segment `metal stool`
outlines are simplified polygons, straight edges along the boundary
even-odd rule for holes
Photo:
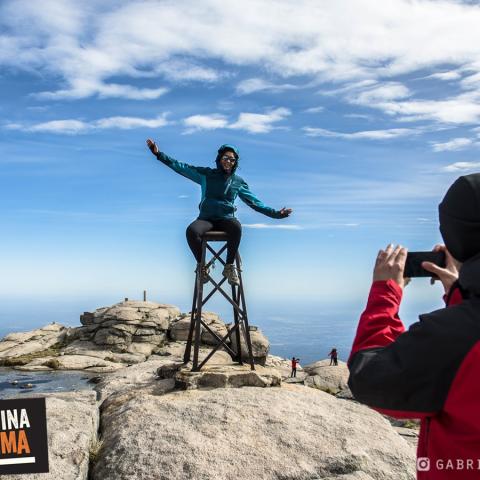
[[[200,268],[197,268],[193,298],[189,333],[184,356],[184,363],[190,362],[193,335],[195,331],[192,371],[199,371],[220,347],[224,347],[234,361],[243,364],[242,359],[241,343],[240,334],[244,337],[248,353],[248,358],[251,370],[255,370],[253,356],[243,284],[241,273],[241,259],[239,253],[236,254],[235,263],[238,273],[240,285],[231,285],[231,293],[230,295],[221,287],[226,280],[225,276],[218,284],[209,274],[207,284],[211,283],[213,288],[204,299],[204,286],[201,273],[203,265],[208,268],[217,260],[224,266],[226,262],[220,257],[227,247],[226,243],[219,250],[215,250],[209,243],[227,241],[227,233],[218,231],[209,231],[202,237],[202,254]],[[227,333],[222,339],[202,320],[201,316],[203,307],[217,291],[232,305],[234,320],[233,326],[227,329]],[[202,325],[218,342],[199,365],[198,361]],[[228,338],[232,344],[232,335],[235,331],[235,337],[237,354],[231,347],[226,344]],[[212,254],[212,258],[206,263],[207,250]]]

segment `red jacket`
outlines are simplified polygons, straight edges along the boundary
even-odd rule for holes
[[[421,418],[421,424],[417,455],[417,479],[422,480],[461,480],[480,479],[480,259],[464,264],[460,273],[459,283],[446,299],[447,307],[423,316],[406,331],[398,315],[402,292],[401,288],[393,280],[373,282],[366,309],[361,316],[348,364],[350,371],[349,385],[355,398],[382,413],[399,418]]]

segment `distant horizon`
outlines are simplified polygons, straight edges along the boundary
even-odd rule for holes
[[[359,317],[366,303],[366,296],[357,301],[339,305],[334,303],[326,304],[313,299],[299,303],[294,300],[264,299],[249,299],[247,294],[247,306],[251,325],[259,326],[271,343],[271,354],[288,357],[299,356],[303,365],[326,358],[327,349],[335,345],[339,350],[339,358],[344,362],[348,357]],[[24,298],[23,305],[19,307],[17,299],[10,299],[0,295],[3,308],[0,312],[0,339],[12,331],[26,331],[41,327],[53,321],[66,326],[77,327],[81,325],[79,318],[81,313],[123,301],[124,298],[115,298],[110,302],[91,297],[79,298]],[[441,308],[441,289],[439,285],[431,287],[426,279],[415,279],[406,289],[400,312],[400,316],[407,326],[418,320],[418,314]],[[206,311],[215,311],[225,322],[232,321],[231,309],[226,302],[218,301],[212,304],[207,304]],[[187,306],[191,301],[190,297],[183,302],[176,302],[171,299],[162,299],[161,303],[168,303],[180,307],[182,313],[189,312],[191,305]],[[435,292],[436,302],[430,304],[430,295]],[[160,300],[146,296],[147,300],[154,301]],[[141,296],[128,298],[142,300]],[[369,285],[365,285],[367,293]]]

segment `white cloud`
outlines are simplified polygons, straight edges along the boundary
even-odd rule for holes
[[[89,129],[89,124],[85,122],[76,120],[58,120],[41,123],[24,129],[31,132],[44,132],[57,133],[74,134],[81,133]]]
[[[228,122],[227,118],[223,115],[217,114],[213,114],[209,115],[194,115],[186,118],[183,122],[187,128],[186,133],[192,133],[199,130],[212,130],[221,128],[225,128],[228,126]]]
[[[344,115],[347,118],[361,119],[368,120],[373,120],[373,119],[372,115],[362,114],[353,113],[349,113]]]
[[[468,89],[473,89],[478,90],[478,89],[480,85],[480,72],[478,72],[467,76],[466,77],[462,79],[460,83],[463,88]]]
[[[56,120],[30,125],[26,125],[15,123],[6,124],[5,128],[13,130],[20,130],[28,132],[38,132],[64,134],[78,134],[101,129],[129,129],[145,127],[148,128],[158,128],[167,125],[166,113],[153,119],[147,119],[136,117],[125,117],[119,116],[102,118],[94,121],[88,122],[72,119]]]
[[[376,107],[391,115],[398,115],[400,120],[406,121],[431,120],[447,124],[468,124],[480,121],[480,90],[477,94],[472,92],[455,96],[445,100],[415,100],[395,103],[391,102],[379,103]]]
[[[237,121],[229,126],[229,128],[236,129],[245,130],[251,133],[267,133],[276,128],[271,124],[283,120],[292,113],[287,108],[278,108],[264,114],[250,113],[240,113]]]
[[[28,132],[45,132],[65,134],[77,134],[95,130],[108,129],[160,128],[170,123],[166,118],[167,114],[165,113],[152,119],[137,117],[115,116],[103,118],[91,121],[86,121],[75,119],[68,119],[56,120],[34,124],[8,123],[3,127],[11,130],[20,130]],[[185,134],[203,130],[227,129],[242,130],[252,133],[267,133],[276,128],[275,123],[285,119],[291,112],[285,108],[277,108],[263,113],[240,113],[235,122],[230,122],[225,115],[218,114],[189,116],[182,121],[186,128]]]
[[[468,138],[456,138],[447,142],[441,143],[432,143],[432,147],[435,152],[448,151],[454,151],[463,149],[468,146],[472,145],[473,141]]]
[[[343,95],[348,94],[351,92],[357,92],[379,84],[376,80],[372,79],[364,79],[366,80],[355,81],[351,81],[347,83],[343,83],[340,87],[332,89],[323,89],[318,92],[319,94],[332,97],[339,97]]]
[[[72,33],[77,34],[81,34],[85,27],[87,27],[92,15],[96,14],[96,9],[87,4],[83,5],[79,5],[75,0],[45,0],[41,4],[33,3],[28,0],[21,0],[12,2],[6,2],[6,11],[17,25],[22,26],[22,15],[25,14],[25,20],[31,19],[34,15],[39,23],[34,27],[43,33],[48,35],[52,32],[67,35]]]
[[[460,79],[461,78],[461,74],[457,71],[447,71],[445,72],[441,72],[430,75],[426,78],[430,78],[437,79],[447,81]]]
[[[129,85],[113,84],[104,84],[97,82],[76,82],[76,84],[69,89],[52,92],[40,92],[34,95],[40,99],[50,99],[54,100],[63,99],[78,99],[96,95],[101,98],[123,98],[135,100],[150,100],[158,98],[168,92],[168,89],[163,87],[154,89],[146,88],[137,88]]]
[[[456,162],[454,163],[449,165],[443,168],[443,171],[456,173],[456,172],[460,173],[464,173],[470,171],[476,171],[480,170],[480,162]]]
[[[316,137],[330,137],[347,139],[351,140],[356,139],[383,140],[388,140],[388,139],[413,135],[420,133],[421,129],[410,129],[402,128],[379,130],[373,130],[361,131],[350,133],[343,133],[320,128],[308,127],[304,127],[303,130],[305,131],[307,136]]]
[[[247,131],[251,133],[267,133],[276,128],[273,124],[286,118],[291,113],[288,109],[280,107],[262,114],[256,113],[240,113],[236,121],[230,124],[228,118],[224,115],[219,114],[203,115],[195,115],[188,117],[183,121],[187,129],[184,133],[192,133],[201,130],[210,130],[222,128]]]
[[[323,106],[318,106],[316,107],[312,107],[305,110],[305,113],[319,113],[325,110]]]
[[[397,82],[390,82],[385,84],[370,86],[356,85],[344,93],[345,100],[352,104],[377,109],[404,122],[424,120],[449,124],[462,124],[477,123],[480,119],[480,80],[478,90],[464,91],[446,98],[425,100],[410,98],[414,95],[407,87]]]
[[[133,85],[112,84],[111,79],[125,76],[132,80],[158,76],[175,81],[217,81],[229,73],[244,67],[262,68],[272,78],[279,77],[267,86],[286,85],[282,79],[295,76],[309,76],[315,80],[347,84],[365,80],[388,81],[400,75],[452,65],[452,71],[434,74],[431,79],[460,81],[455,72],[470,68],[470,80],[464,79],[463,88],[479,90],[476,74],[480,73],[478,57],[480,10],[477,5],[453,0],[426,1],[386,0],[380,3],[376,0],[321,2],[305,0],[272,4],[271,0],[246,0],[242,2],[206,1],[163,2],[133,0],[129,2],[75,2],[71,0],[46,0],[39,2],[24,0],[3,0],[1,8],[0,64],[42,73],[62,82],[57,90],[49,93],[57,98],[79,98],[91,95],[118,96],[129,98],[156,98],[164,87],[148,89]],[[439,103],[438,110],[449,106]],[[444,116],[437,112],[432,118]]]
[[[217,71],[209,67],[200,65],[192,61],[187,61],[184,59],[175,59],[168,62],[163,62],[155,67],[151,76],[156,76],[161,75],[170,80],[175,82],[188,81],[214,82],[228,75]]]
[[[168,124],[165,114],[152,119],[148,119],[136,117],[129,117],[117,116],[100,119],[92,123],[94,128],[103,129],[113,128],[124,129],[129,129],[145,127],[148,128],[157,128],[162,127]]]
[[[403,122],[409,122],[423,120],[446,124],[462,124],[477,123],[480,119],[480,81],[478,90],[465,91],[461,93],[437,100],[426,100],[410,98],[414,95],[407,87],[397,82],[389,82],[382,84],[368,84],[358,83],[346,89],[328,92],[330,94],[343,94],[346,101],[352,104],[377,109]]]
[[[381,85],[375,85],[369,88],[363,89],[351,97],[351,101],[359,104],[369,106],[373,104],[377,104],[381,102],[402,99],[410,96],[411,94],[410,90],[403,84],[396,82],[389,82]]]
[[[246,228],[259,229],[274,229],[295,230],[300,230],[304,229],[301,226],[293,224],[271,224],[258,223],[254,224],[242,224],[242,226]]]
[[[128,2],[75,2],[71,0],[46,0],[39,2],[24,0],[3,0],[0,5],[0,68],[21,69],[38,74],[54,84],[49,91],[31,93],[43,100],[77,99],[90,97],[147,100],[157,99],[183,82],[197,81],[211,83],[256,71],[255,76],[232,86],[241,95],[261,91],[279,92],[302,87],[292,80],[301,78],[303,86],[334,84],[333,90],[341,101],[379,110],[402,122],[422,121],[451,124],[467,124],[480,122],[480,63],[478,46],[480,42],[480,10],[477,4],[450,0],[409,0],[312,2],[308,0],[272,4],[271,0],[245,0],[241,3],[218,0],[171,2],[132,0]],[[398,81],[411,73],[437,72],[422,78],[440,82],[449,81],[450,94],[446,99],[442,89],[412,90]],[[239,119],[239,124],[254,124],[254,118]],[[142,83],[146,79],[156,79],[154,86]],[[269,127],[253,127],[250,131],[263,131]]]
[[[260,78],[252,78],[241,81],[236,87],[236,92],[241,95],[245,95],[260,91],[265,91],[265,90],[277,93],[280,92],[297,88],[296,86],[289,84],[274,84],[266,81]]]

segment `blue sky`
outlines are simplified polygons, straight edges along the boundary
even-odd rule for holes
[[[371,268],[378,249],[393,241],[414,250],[428,250],[438,241],[437,206],[448,185],[460,175],[479,170],[480,120],[480,7],[457,1],[242,1],[45,1],[1,0],[0,5],[0,211],[2,218],[0,296],[30,303],[36,298],[85,299],[85,309],[95,308],[94,302],[140,296],[145,288],[156,301],[189,304],[194,263],[185,242],[184,229],[197,216],[198,187],[156,161],[144,144],[149,136],[169,155],[195,165],[212,165],[219,144],[234,143],[241,150],[240,173],[253,190],[268,206],[294,208],[291,218],[273,221],[238,202],[238,216],[245,228],[241,247],[249,296],[256,301],[318,302],[326,305],[363,304],[370,283]],[[409,306],[438,305],[439,290],[418,279],[409,290]]]

